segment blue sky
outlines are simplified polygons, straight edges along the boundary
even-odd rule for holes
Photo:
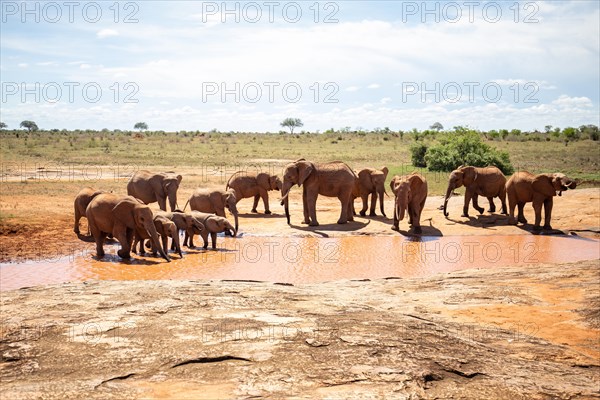
[[[135,122],[144,121],[155,130],[278,131],[285,117],[300,117],[309,131],[346,127],[359,128],[424,129],[438,120],[447,128],[463,124],[479,129],[543,129],[545,125],[565,127],[599,123],[600,60],[599,1],[562,2],[461,2],[341,1],[173,2],[151,1],[125,2],[1,2],[0,65],[2,88],[0,119],[14,129],[23,119],[35,120],[41,128],[132,129]]]

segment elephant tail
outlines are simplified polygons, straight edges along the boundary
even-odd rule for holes
[[[233,178],[238,174],[244,172],[242,171],[238,171],[236,172],[230,176],[226,184],[226,189],[227,191],[230,187],[230,183],[232,179]]]
[[[189,199],[188,199],[185,204],[183,210],[183,212],[185,212],[185,208],[186,210],[188,203],[189,205]]]

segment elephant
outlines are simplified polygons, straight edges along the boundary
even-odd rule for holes
[[[177,191],[182,180],[182,176],[171,173],[152,173],[146,170],[142,170],[134,173],[127,185],[127,194],[139,199],[145,204],[158,202],[160,210],[166,211],[166,200],[168,199],[171,211],[177,210]]]
[[[173,241],[173,245],[181,259],[183,257],[180,245],[179,234],[176,224],[164,216],[160,215],[155,215],[153,220],[157,233],[161,236],[162,242],[162,247],[165,253],[168,253],[168,237],[171,237]],[[151,238],[148,236],[140,236],[136,233],[134,236],[133,247],[134,253],[136,250],[136,246],[139,240],[139,254],[144,254],[144,240]],[[156,254],[155,249],[153,249],[153,253]]]
[[[238,203],[241,199],[253,197],[254,201],[251,212],[257,213],[257,206],[260,198],[262,198],[265,210],[265,214],[270,214],[269,205],[268,191],[277,190],[281,190],[282,186],[282,182],[277,175],[272,175],[263,172],[256,174],[243,171],[238,171],[231,176],[227,182],[226,189],[233,188],[236,200]]]
[[[86,217],[86,209],[89,204],[94,197],[105,192],[100,190],[96,190],[90,187],[86,187],[81,190],[77,195],[74,201],[74,213],[75,217],[74,224],[74,231],[78,236],[80,233],[79,222],[82,217]],[[88,235],[89,233],[89,226],[88,228]]]
[[[487,197],[490,205],[489,212],[495,212],[496,208],[492,197],[499,197],[502,205],[502,214],[507,214],[506,201],[506,179],[502,172],[496,167],[492,166],[481,168],[470,166],[461,166],[450,173],[446,194],[443,205],[443,212],[446,217],[449,215],[447,211],[447,203],[451,196],[453,190],[462,186],[466,188],[464,199],[463,213],[462,217],[468,217],[469,202],[472,200],[473,206],[481,215],[485,210],[477,204],[478,196],[482,196]]]
[[[506,189],[510,210],[509,223],[516,225],[517,221],[514,217],[515,206],[518,206],[518,221],[524,224],[528,223],[523,214],[523,210],[525,203],[532,202],[535,215],[535,219],[534,230],[540,230],[542,204],[544,207],[545,216],[543,229],[552,230],[550,223],[553,205],[553,197],[556,196],[556,191],[560,197],[563,191],[576,188],[576,182],[561,173],[554,173],[534,175],[526,171],[522,171],[513,174],[506,184]]]
[[[406,210],[408,211],[409,225],[413,226],[415,234],[421,234],[422,230],[420,224],[420,219],[428,193],[428,187],[426,179],[422,175],[415,173],[411,173],[413,174],[402,176],[395,175],[390,183],[390,187],[395,196],[394,207],[393,230],[399,230],[399,221],[403,220]]]
[[[303,204],[304,218],[303,223],[313,226],[319,226],[316,216],[316,202],[319,195],[339,198],[341,205],[341,212],[337,224],[344,224],[353,220],[352,205],[352,194],[355,188],[356,175],[350,167],[343,162],[337,161],[326,163],[314,163],[301,159],[287,165],[284,171],[284,175],[281,204],[284,205],[287,221],[290,225],[289,202],[289,192],[293,185],[303,186]]]
[[[378,195],[379,198],[381,214],[385,217],[383,197],[385,192],[385,182],[388,172],[388,168],[384,166],[379,170],[372,168],[366,168],[358,172],[358,196],[360,196],[362,200],[363,206],[360,212],[360,216],[365,216],[368,205],[368,198],[371,194],[371,204],[369,216],[376,216],[375,210]]]
[[[130,258],[130,251],[134,233],[137,233],[140,237],[149,236],[154,249],[156,249],[165,260],[170,261],[169,257],[160,246],[152,212],[150,208],[139,200],[131,196],[119,196],[108,192],[95,196],[86,209],[86,214],[92,235],[95,239],[97,256],[102,258],[105,253],[103,249],[104,240],[108,234],[112,234],[121,244],[121,249],[117,252],[120,257],[126,259]]]
[[[191,232],[191,234],[195,233],[199,234],[203,230],[205,229],[203,224],[197,218],[193,216],[189,213],[185,213],[180,211],[170,212],[160,211],[154,214],[163,216],[173,222],[176,226],[178,231]],[[173,241],[171,248],[171,250],[177,250]]]
[[[236,205],[237,201],[234,190],[231,188],[227,190],[213,190],[197,188],[189,199],[188,201],[192,210],[208,213],[213,213],[218,216],[225,217],[225,208],[228,208],[234,217],[235,231],[237,234],[239,228],[238,221],[238,213]]]
[[[193,241],[193,236],[198,233],[202,236],[204,249],[208,248],[208,235],[211,234],[212,249],[216,249],[216,243],[217,233],[230,231],[231,235],[235,237],[237,232],[228,220],[224,217],[213,214],[196,211],[192,211],[191,215],[203,224],[204,229],[199,232],[194,228],[190,231],[186,231],[184,239],[184,246],[195,248]]]

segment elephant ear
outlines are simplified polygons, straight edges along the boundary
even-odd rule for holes
[[[421,178],[420,176],[415,174],[416,175],[411,175],[408,179],[410,183],[410,189],[412,193],[415,193],[419,191],[423,183]]]
[[[474,167],[468,166],[466,167],[462,167],[461,170],[463,173],[463,185],[466,186],[470,185],[476,180],[478,175],[477,171]]]
[[[387,178],[388,172],[389,172],[388,168],[384,166],[384,167],[381,168],[382,173],[383,171],[384,177],[384,182]]]
[[[177,179],[179,185],[181,183],[182,179],[182,175],[177,175],[176,179]]]
[[[547,197],[552,197],[556,195],[556,191],[554,187],[551,178],[547,175],[541,174],[534,177],[532,184],[532,188],[537,192],[542,194]]]
[[[301,186],[311,174],[314,170],[314,165],[311,163],[304,161],[299,161],[297,164],[298,169],[299,173],[298,186]]]
[[[266,190],[271,190],[270,178],[268,174],[264,173],[259,173],[256,178],[257,182],[258,185],[262,188]]]
[[[138,201],[132,197],[121,200],[112,210],[112,213],[115,218],[129,228],[135,228],[136,225],[134,213],[134,209],[139,205]]]
[[[396,196],[397,196],[398,186],[399,180],[400,180],[398,176],[397,175],[393,177],[390,183],[390,188],[394,194]]]

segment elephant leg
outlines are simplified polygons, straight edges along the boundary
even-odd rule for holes
[[[541,221],[541,214],[543,203],[543,201],[533,201],[533,207],[535,215],[534,231],[535,230],[539,230],[542,228],[540,227]]]
[[[496,210],[495,204],[493,200],[493,197],[487,197],[488,201],[490,205],[489,211],[490,213],[494,213]]]
[[[550,223],[553,205],[553,198],[551,197],[544,200],[544,206],[545,220],[544,227],[542,227],[546,230],[551,230],[553,229]]]
[[[368,207],[368,198],[369,194],[367,193],[361,193],[362,207],[360,214],[362,216],[366,216],[366,211]]]
[[[350,221],[354,221],[354,216],[355,214],[353,204],[353,198],[354,197],[350,196],[348,201],[347,214],[347,220]]]
[[[261,190],[261,191],[260,195],[263,201],[265,212],[266,215],[272,214],[271,213],[269,205],[269,199],[268,192],[265,190]]]
[[[260,197],[258,194],[254,196],[253,201],[253,206],[251,210],[252,213],[258,213],[257,208],[258,203],[260,198]]]
[[[412,225],[416,234],[421,234],[422,230],[420,224],[420,218],[419,214],[418,205],[414,204],[416,205],[412,205],[410,213],[412,220]]]
[[[310,222],[309,223],[310,226],[319,226],[316,215],[316,202],[318,197],[318,193],[310,193],[308,197],[307,202],[309,217]]]
[[[215,232],[211,232],[212,249],[215,250],[216,248],[217,233]]]
[[[523,224],[527,224],[528,222],[525,217],[524,214],[524,209],[525,203],[518,203],[518,222],[520,222]]]
[[[308,208],[307,191],[305,187],[303,187],[302,202],[303,200],[303,212],[304,218],[303,223],[306,224],[310,224],[309,212]]]
[[[462,217],[469,217],[468,213],[469,203],[470,203],[472,198],[472,194],[470,190],[468,188],[465,192],[463,210]]]
[[[137,253],[137,246],[140,241],[140,238],[136,235],[134,235],[134,237],[132,247],[134,253]],[[138,254],[142,254],[144,250],[143,249],[143,240],[142,238],[141,243],[140,250]]]
[[[121,245],[121,249],[119,249],[117,253],[121,258],[126,259],[130,258],[131,243],[128,239],[128,233],[126,228],[124,225],[118,224],[122,226],[115,226],[113,229],[113,234],[114,238],[118,240]]]
[[[191,247],[189,246],[188,245],[188,241],[190,236],[187,229],[186,229],[184,237],[184,240],[183,245],[187,247]],[[193,237],[193,232],[192,235]]]
[[[500,192],[498,197],[500,198],[501,203],[502,207],[502,211],[500,212],[504,215],[507,215],[506,196],[506,190],[505,186],[502,186],[502,188]]]
[[[382,190],[380,190],[378,194],[379,195],[380,209],[382,216],[387,218],[387,217],[384,210],[384,191]]]
[[[73,229],[76,234],[80,234],[79,223],[80,220],[82,216],[79,212],[78,208],[76,206],[75,209],[75,216],[74,225],[74,229]]]
[[[414,212],[413,208],[414,208],[412,203],[410,203],[407,205],[408,219],[409,226],[412,226],[413,224],[413,218]]]
[[[517,223],[517,220],[515,219],[514,214],[516,206],[517,206],[516,201],[509,201],[509,224],[514,225],[518,224]]]
[[[107,235],[106,233],[102,232],[98,229],[94,223],[90,223],[90,227],[91,233],[95,239],[96,245],[96,251],[97,257],[102,258],[105,254],[105,253],[103,249],[103,245]]]
[[[377,198],[377,193],[375,192],[374,191],[371,195],[371,200],[370,211],[369,216],[376,216],[375,210],[376,206]]]
[[[207,249],[208,245],[208,230],[207,232],[206,229],[201,232],[201,236],[203,240],[203,248],[206,249]]]
[[[478,204],[478,197],[479,197],[475,192],[472,196],[472,198],[473,208],[475,209],[480,213],[478,214],[483,214],[483,213],[485,210],[481,207]]]
[[[397,211],[398,211],[397,202],[397,198],[395,198],[394,201],[393,223],[393,224],[391,229],[397,231],[399,230],[399,217]]]

